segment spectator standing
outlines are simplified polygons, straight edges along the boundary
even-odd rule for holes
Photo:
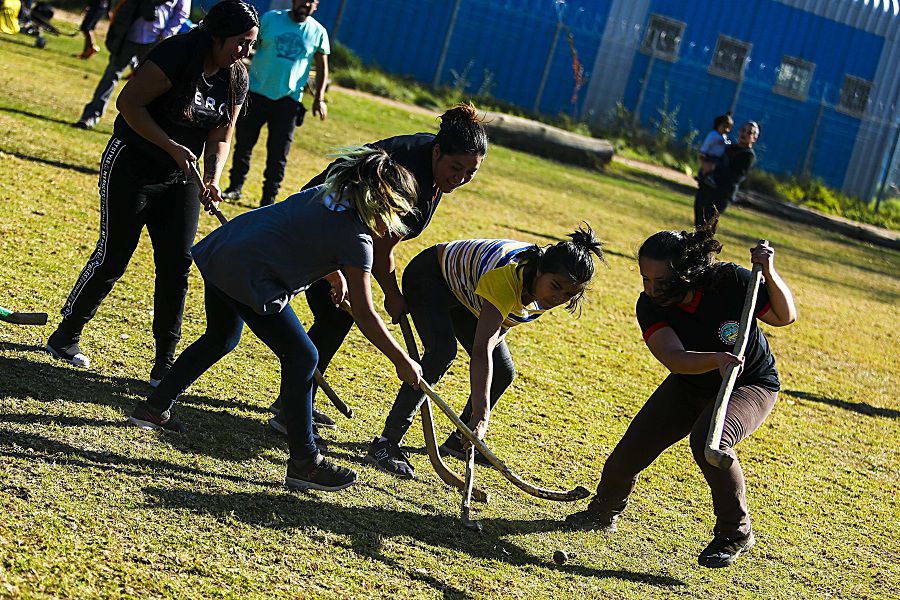
[[[712,173],[715,183],[715,188],[701,183],[695,196],[694,209],[695,227],[701,227],[715,215],[723,213],[734,200],[740,185],[744,180],[755,162],[756,156],[753,147],[760,135],[760,127],[756,122],[748,121],[742,125],[739,131],[737,143],[727,145],[722,160]]]
[[[82,53],[78,57],[82,59],[89,59],[95,54],[99,52],[100,48],[97,44],[94,30],[99,22],[108,11],[109,5],[108,0],[89,0],[84,11],[84,17],[79,28],[84,37],[84,48]]]
[[[80,118],[74,125],[82,129],[91,129],[98,123],[107,105],[124,70],[135,61],[140,62],[153,46],[158,42],[172,36],[179,31],[188,17],[190,10],[190,0],[121,0],[113,10],[106,45],[110,53],[109,63],[95,90],[91,101],[86,104]]]
[[[268,127],[267,154],[262,195],[260,205],[265,206],[274,202],[283,179],[295,128],[301,123],[305,110],[301,101],[313,60],[316,66],[316,90],[312,105],[313,114],[325,121],[327,114],[324,92],[328,76],[327,55],[331,53],[326,29],[312,17],[318,5],[318,0],[293,0],[292,9],[268,11],[261,18],[260,43],[250,67],[250,88],[247,113],[240,117],[237,124],[234,154],[230,175],[229,187],[222,196],[227,199],[239,199],[250,167],[251,154],[264,124]]]

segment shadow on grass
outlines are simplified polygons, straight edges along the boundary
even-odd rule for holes
[[[0,356],[0,388],[5,396],[12,398],[29,398],[46,404],[57,401],[113,407],[128,415],[137,399],[145,397],[151,391],[147,382],[132,378],[103,375],[94,371],[72,368],[62,363]],[[267,433],[264,420],[237,415],[227,409],[233,406],[239,410],[253,408],[234,402],[185,393],[173,410],[177,418],[185,424],[187,431],[183,434],[160,435],[160,442],[185,453],[200,454],[227,461],[240,461],[258,456],[263,450],[286,447],[286,441]],[[37,413],[16,415],[19,422],[52,423],[76,426],[84,424],[81,420]],[[0,342],[0,352],[44,352],[42,347]],[[204,410],[196,406],[226,406],[225,410]],[[103,421],[111,425],[119,425],[115,422]],[[6,417],[0,413],[0,422]],[[120,424],[125,424],[124,414]]]
[[[831,398],[797,390],[782,390],[782,393],[796,398],[813,402],[825,404],[867,416],[883,417],[893,419],[900,419],[900,410],[880,407],[876,407],[864,402],[851,402],[834,398]]]
[[[66,120],[26,110],[10,107],[0,106],[0,112],[3,112],[26,117],[60,124],[71,127],[73,125],[73,121]],[[80,130],[80,132],[95,134],[108,137],[111,133],[100,129],[94,128],[87,130]]]
[[[0,152],[26,161],[39,163],[61,169],[69,170],[84,174],[93,175],[99,175],[99,169],[88,167],[46,158],[38,157],[3,148],[0,148]]]
[[[676,181],[651,172],[641,170],[627,165],[617,164],[615,168],[606,170],[605,174],[613,178],[652,187],[664,188],[674,192],[683,194],[693,197],[697,191],[697,186]]]
[[[384,508],[343,506],[320,500],[319,496],[274,494],[266,492],[218,494],[146,486],[143,491],[152,506],[185,509],[224,521],[236,519],[253,526],[275,529],[319,529],[350,538],[351,542],[345,546],[362,558],[378,560],[388,566],[405,572],[408,577],[423,581],[452,598],[469,598],[467,593],[446,582],[407,568],[381,553],[381,539],[393,537],[409,537],[430,546],[463,552],[475,558],[488,561],[501,561],[514,566],[527,566],[558,570],[570,574],[588,577],[611,578],[642,583],[663,588],[687,585],[682,580],[663,575],[618,569],[597,569],[576,564],[556,565],[547,558],[535,557],[504,538],[511,535],[558,531],[562,526],[561,521],[545,519],[530,521],[503,519],[482,519],[484,530],[479,536],[463,528],[457,517],[439,513],[424,515],[420,513]]]
[[[280,482],[254,480],[223,473],[216,473],[161,460],[129,457],[113,452],[84,448],[36,434],[0,427],[0,456],[4,456],[28,461],[61,464],[83,468],[109,470],[140,478],[155,477],[162,477],[179,480],[195,486],[198,479],[218,478],[238,483],[246,483],[262,486],[273,486]],[[80,425],[106,425],[107,421],[82,419]],[[16,423],[28,422],[27,419],[18,418],[8,419],[3,416],[0,420]],[[53,418],[53,422],[59,422],[60,418]],[[124,426],[124,422],[115,425]]]

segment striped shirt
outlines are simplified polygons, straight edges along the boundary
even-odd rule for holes
[[[546,311],[535,302],[523,307],[521,299],[524,287],[521,270],[517,268],[517,256],[534,244],[502,239],[475,239],[455,241],[445,244],[441,265],[443,276],[457,299],[475,315],[479,317],[485,299],[505,315],[503,327],[508,328],[537,319]]]

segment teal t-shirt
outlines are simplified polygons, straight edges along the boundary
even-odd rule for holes
[[[312,17],[308,17],[300,24],[291,19],[289,10],[276,10],[265,13],[261,18],[259,35],[261,39],[251,64],[249,76],[249,90],[273,100],[289,96],[299,103],[316,53],[330,54],[330,47],[327,33],[324,27]]]

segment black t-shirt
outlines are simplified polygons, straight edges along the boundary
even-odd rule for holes
[[[174,141],[188,148],[199,158],[202,154],[208,133],[222,123],[221,115],[225,114],[228,88],[228,69],[221,69],[213,75],[201,80],[195,93],[193,119],[189,121],[174,113],[171,104],[176,94],[175,87],[182,76],[196,50],[199,37],[186,33],[169,38],[156,45],[148,54],[145,60],[151,61],[160,68],[173,85],[168,91],[153,100],[146,108],[156,122]],[[169,176],[181,170],[168,153],[134,131],[120,114],[115,121],[114,135],[125,141],[131,149],[137,152],[146,176],[151,179]],[[245,89],[236,100],[236,104],[243,104],[246,94]]]
[[[744,180],[755,162],[755,153],[752,148],[741,147],[736,144],[728,144],[720,164],[715,168],[714,177],[716,183],[715,196],[733,201],[740,185]]]
[[[432,149],[435,135],[427,132],[393,137],[367,144],[367,146],[380,148],[386,151],[394,161],[408,169],[416,179],[419,193],[416,205],[416,211],[411,212],[401,220],[409,229],[409,233],[403,238],[407,240],[417,237],[427,227],[435,212],[443,194],[435,184],[432,168]],[[335,161],[303,187],[304,190],[324,183],[329,170],[339,161]]]
[[[645,293],[641,293],[636,306],[637,316],[645,341],[654,333],[663,327],[672,327],[686,350],[702,352],[733,352],[747,288],[751,280],[751,271],[732,263],[727,263],[721,266],[720,280],[710,289],[697,290],[690,305],[680,304],[664,307],[655,304]],[[765,337],[759,328],[754,317],[751,324],[745,356],[745,366],[737,380],[737,385],[758,385],[773,391],[781,389],[774,358]],[[702,374],[677,374],[679,378],[705,391],[716,392],[720,386],[722,379],[718,369]],[[771,309],[766,286],[761,284],[757,297],[755,317],[759,317]]]

